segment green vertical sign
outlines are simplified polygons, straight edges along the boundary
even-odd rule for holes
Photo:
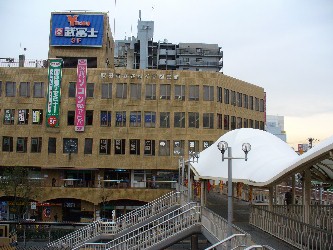
[[[46,125],[49,127],[59,127],[59,110],[61,94],[60,87],[61,89],[62,69],[62,64],[63,60],[61,59],[49,59],[48,78],[47,106],[46,119]]]

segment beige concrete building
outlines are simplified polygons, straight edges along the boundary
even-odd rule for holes
[[[114,209],[121,213],[158,197],[173,189],[178,178],[178,163],[181,156],[188,160],[189,152],[200,152],[210,145],[224,133],[237,128],[248,127],[264,130],[265,120],[265,93],[263,88],[216,72],[208,72],[160,70],[132,70],[113,67],[113,40],[109,25],[108,16],[104,13],[51,13],[49,58],[62,58],[57,126],[53,126],[48,111],[50,100],[50,68],[30,68],[20,67],[0,68],[0,114],[2,118],[0,124],[1,137],[0,146],[0,172],[7,167],[23,166],[30,169],[30,176],[41,180],[41,190],[32,201],[38,202],[35,211],[29,209],[29,215],[35,214],[41,220],[52,220],[54,214],[58,214],[58,220],[83,221],[101,216],[109,216]],[[79,86],[77,65],[79,59],[87,59],[87,67],[84,106],[84,123],[81,131],[76,131]],[[10,197],[0,193],[0,200],[4,202],[4,215],[8,219],[13,218],[10,208]],[[101,32],[103,34],[101,40],[95,43],[84,39],[97,39]],[[49,208],[51,213],[49,217],[43,215],[44,208]],[[94,24],[97,19],[102,17],[103,23]],[[64,27],[60,27],[64,20],[69,22]],[[53,63],[49,59],[49,67]]]

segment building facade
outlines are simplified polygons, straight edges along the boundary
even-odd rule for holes
[[[40,180],[39,192],[28,202],[34,202],[35,208],[29,207],[26,217],[34,216],[40,220],[51,221],[56,213],[59,221],[82,221],[111,216],[113,210],[120,214],[161,196],[174,188],[178,178],[178,165],[180,157],[188,158],[191,152],[200,152],[209,146],[223,134],[231,130],[244,127],[250,127],[263,130],[265,126],[265,93],[263,88],[254,85],[217,72],[201,72],[180,70],[138,69],[114,68],[113,55],[113,41],[107,14],[103,13],[52,13],[48,68],[8,67],[0,67],[0,129],[1,133],[0,148],[0,172],[9,167],[24,167],[30,169],[29,176]],[[13,219],[15,215],[11,209],[11,198],[0,192],[0,197],[4,219]],[[84,41],[98,38],[99,33],[103,34],[99,41]]]
[[[278,137],[285,142],[287,142],[286,133],[286,132],[284,128],[284,116],[267,115],[266,120],[266,128],[267,132],[271,133]]]

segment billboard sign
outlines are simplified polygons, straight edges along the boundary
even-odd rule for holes
[[[59,110],[61,94],[61,90],[62,70],[62,66],[63,60],[61,59],[50,59],[49,61],[48,78],[48,83],[47,102],[46,125],[49,127],[59,127]]]
[[[75,131],[84,131],[85,120],[86,100],[86,89],[87,63],[87,59],[80,59],[78,60],[77,73],[76,96],[76,100],[75,121]]]
[[[70,13],[66,14],[52,14],[51,36],[50,45],[53,46],[74,46],[97,47],[102,47],[104,26],[103,19],[104,21],[104,15],[98,14],[75,14]]]

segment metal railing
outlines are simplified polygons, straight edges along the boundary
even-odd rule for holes
[[[201,207],[196,205],[198,203],[189,203],[165,215],[138,228],[133,230],[126,234],[114,240],[107,243],[87,243],[82,246],[81,249],[86,249],[105,250],[116,249],[123,250],[123,249],[132,250],[130,249],[136,250],[147,249],[164,241],[183,231],[188,230],[192,226],[199,224],[200,222]]]
[[[51,247],[70,247],[73,249],[82,245],[83,243],[100,235],[103,233],[108,234],[114,234],[118,233],[127,228],[129,228],[137,223],[141,222],[154,215],[165,211],[174,205],[181,203],[180,202],[180,192],[170,192],[149,203],[134,210],[116,219],[116,221],[106,221],[98,220],[86,226],[55,241],[51,242],[46,246]]]
[[[240,249],[244,248],[249,244],[248,241],[248,236],[250,235],[244,234],[234,234],[213,245],[205,249],[206,250],[220,249],[218,250]]]
[[[267,232],[284,241],[300,249],[333,249],[333,232],[331,231],[325,230],[315,226],[312,224],[307,224],[284,215],[269,211],[261,206],[251,206],[250,220],[250,224],[262,230]]]

